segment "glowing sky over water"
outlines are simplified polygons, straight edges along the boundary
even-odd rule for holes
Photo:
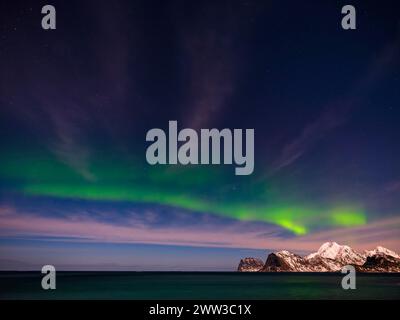
[[[185,269],[228,269],[240,256],[253,255],[265,258],[266,250],[289,249],[299,253],[316,250],[323,241],[335,241],[363,249],[380,244],[399,251],[400,203],[400,92],[400,38],[395,11],[361,1],[358,19],[360,28],[353,32],[339,29],[339,5],[308,1],[286,4],[282,1],[206,2],[188,5],[178,1],[157,3],[120,1],[98,4],[76,1],[55,3],[59,17],[56,31],[43,32],[33,12],[40,12],[40,6],[17,2],[11,5],[2,21],[0,60],[0,268],[29,268],[54,261],[66,268],[94,268],[179,269],[179,262]],[[168,120],[177,120],[181,128],[255,128],[255,170],[251,176],[234,176],[234,166],[192,166],[172,165],[150,166],[146,161],[146,132],[153,128],[168,129]],[[148,252],[163,256],[162,261],[155,262]],[[85,261],[85,251],[92,262]]]

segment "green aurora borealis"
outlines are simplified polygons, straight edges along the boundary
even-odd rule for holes
[[[25,150],[25,156],[10,155],[1,159],[1,176],[9,181],[16,192],[29,196],[42,196],[59,198],[98,201],[132,202],[165,205],[185,209],[195,212],[204,212],[244,221],[262,221],[280,226],[298,235],[303,235],[318,227],[347,226],[364,225],[367,221],[365,213],[358,207],[353,205],[321,206],[290,200],[284,201],[284,191],[270,185],[267,178],[253,177],[238,187],[230,170],[217,166],[151,166],[130,157],[130,161],[112,158],[103,155],[90,162],[89,169],[93,179],[87,179],[51,154],[43,152],[40,156],[32,152],[27,158]]]

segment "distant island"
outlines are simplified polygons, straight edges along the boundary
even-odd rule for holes
[[[326,242],[320,247],[318,251],[303,257],[285,250],[269,254],[265,263],[261,259],[249,257],[241,260],[237,270],[240,272],[338,272],[346,265],[352,265],[360,272],[387,273],[393,273],[400,272],[400,256],[395,252],[380,246],[370,251],[358,252],[346,245],[340,245],[335,242]]]

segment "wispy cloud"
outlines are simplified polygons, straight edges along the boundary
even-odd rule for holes
[[[46,217],[22,212],[18,212],[5,208],[0,216],[0,235],[3,237],[28,239],[34,237],[49,237],[55,241],[59,238],[63,241],[80,242],[127,243],[136,243],[170,245],[201,247],[244,248],[250,249],[279,250],[285,249],[297,252],[309,252],[317,249],[324,241],[334,241],[351,245],[360,250],[372,248],[378,245],[386,246],[393,250],[400,250],[400,241],[397,236],[400,228],[400,217],[394,217],[376,221],[364,226],[348,228],[339,228],[321,231],[303,236],[287,236],[279,227],[266,224],[253,224],[234,221],[222,226],[208,225],[204,223],[183,226],[179,225],[152,225],[148,219],[154,219],[154,214],[140,218],[136,216],[128,216],[123,224],[99,220],[88,214],[71,215],[66,217]]]
[[[274,173],[296,161],[300,157],[328,134],[329,132],[343,124],[347,121],[351,113],[353,102],[338,102],[333,106],[328,106],[319,117],[304,128],[300,135],[284,146],[279,157],[275,161],[272,167],[271,173]]]
[[[216,6],[208,6],[204,13],[200,15],[195,14],[195,18],[190,22],[189,27],[182,28],[180,32],[181,46],[184,60],[188,67],[184,69],[184,75],[187,80],[187,85],[185,101],[185,112],[184,117],[187,121],[187,125],[192,128],[198,128],[210,126],[218,120],[234,92],[238,75],[238,58],[233,49],[235,38],[235,29],[238,22],[233,21],[228,17],[221,22],[220,15],[216,10]],[[210,26],[204,27],[204,19],[210,20]],[[229,12],[224,12],[225,17],[229,16]],[[215,26],[217,20],[219,23],[218,27]]]
[[[309,122],[296,137],[283,146],[281,153],[274,162],[270,171],[271,175],[292,164],[310,150],[331,132],[349,121],[353,115],[362,105],[369,93],[373,88],[390,69],[395,62],[399,52],[400,36],[395,41],[382,50],[378,56],[371,64],[365,75],[359,79],[349,91],[348,95],[327,104],[319,116],[315,119]]]
[[[90,170],[90,151],[88,146],[83,141],[85,136],[82,127],[79,123],[79,120],[73,120],[74,114],[81,114],[79,111],[75,113],[73,106],[69,106],[69,114],[57,112],[51,113],[51,117],[53,122],[57,140],[49,147],[59,159],[74,170],[84,178],[89,181],[94,181],[97,179]]]

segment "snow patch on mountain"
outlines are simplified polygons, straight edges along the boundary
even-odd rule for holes
[[[327,242],[322,244],[318,251],[307,256],[306,257],[306,261],[317,257],[334,260],[344,265],[349,264],[362,265],[366,259],[366,255],[358,252],[346,245],[340,245],[335,242]]]
[[[366,251],[366,256],[369,257],[376,255],[383,254],[391,256],[395,258],[400,259],[400,255],[399,255],[393,251],[390,250],[381,246],[377,246],[375,249],[370,251]]]

